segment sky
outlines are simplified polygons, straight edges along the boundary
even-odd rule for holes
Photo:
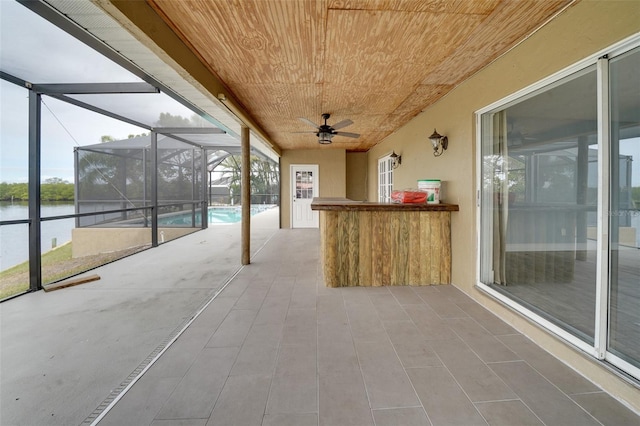
[[[140,134],[147,130],[53,99],[45,97],[42,107],[42,123],[41,132],[42,144],[41,177],[43,181],[49,178],[57,177],[70,182],[74,182],[74,147],[99,143],[102,135],[108,135],[118,139],[125,139],[131,134]],[[28,153],[27,90],[3,81],[0,97],[0,182],[28,182]]]
[[[138,82],[142,80],[14,1],[0,0],[0,67],[3,71],[32,83],[71,83]],[[54,177],[73,182],[73,147],[100,143],[102,135],[109,135],[116,139],[125,139],[131,134],[141,134],[149,131],[75,106],[43,95],[42,116],[42,164],[41,171],[42,181]],[[28,177],[28,90],[0,79],[0,182],[26,182]],[[189,119],[194,113],[165,94],[92,95],[76,96],[99,106],[153,127],[163,111]]]
[[[23,6],[13,1],[0,0],[0,64],[3,71],[33,83],[110,82],[137,82],[141,80],[31,12]],[[117,139],[124,139],[130,134],[141,134],[143,129],[85,110],[55,99],[43,97],[42,114],[42,181],[53,176],[73,182],[73,146],[99,143],[102,135],[110,135]],[[0,182],[26,182],[28,175],[28,91],[22,87],[0,80]]]

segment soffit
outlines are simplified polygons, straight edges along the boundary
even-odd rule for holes
[[[463,81],[517,44],[574,1],[570,0],[343,0],[268,0],[193,0],[186,2],[170,0],[148,0],[148,2],[192,51],[222,82],[277,146],[283,149],[305,149],[319,147],[313,129],[297,119],[303,116],[320,125],[322,113],[331,113],[329,125],[350,118],[355,124],[341,130],[362,134],[358,139],[335,137],[330,147],[365,152],[441,98]]]
[[[158,54],[147,40],[142,40],[126,28],[122,23],[107,13],[98,5],[91,2],[80,2],[76,0],[49,0],[47,4],[83,29],[112,50],[129,61],[136,67],[162,84],[190,104],[198,108],[214,119],[214,124],[223,129],[230,135],[235,138],[234,144],[240,145],[241,121],[219,102],[214,95],[205,90],[195,79],[191,78],[185,70]],[[270,144],[259,135],[253,134],[252,145],[266,156],[276,161],[278,156],[271,148]]]

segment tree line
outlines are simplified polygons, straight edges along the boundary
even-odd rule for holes
[[[262,159],[253,155],[250,158],[251,204],[279,204],[280,177],[278,164],[272,161]],[[229,179],[229,186],[235,204],[240,203],[241,185],[241,157],[238,155],[231,155],[221,162],[218,172],[220,177]]]
[[[251,157],[252,174],[251,178],[253,193],[262,194],[278,194],[279,182],[278,170],[276,165]],[[48,178],[41,185],[41,201],[74,201],[74,184],[59,178]],[[0,201],[28,201],[28,183],[12,183],[0,182]],[[235,195],[240,193],[240,170],[238,158],[229,158],[222,163],[226,166],[225,174],[231,174],[231,187]],[[640,205],[640,187],[632,187],[631,192],[632,204],[638,209]]]
[[[74,201],[74,184],[59,178],[48,178],[41,185],[41,201]],[[0,201],[28,201],[28,183],[10,183],[2,182],[0,185]]]

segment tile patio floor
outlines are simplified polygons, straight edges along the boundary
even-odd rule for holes
[[[319,234],[317,230],[280,230],[240,273],[228,285],[100,421],[99,425],[178,425],[183,426],[210,425],[332,425],[638,425],[639,417],[452,286],[355,288],[329,289],[323,287],[319,263]]]

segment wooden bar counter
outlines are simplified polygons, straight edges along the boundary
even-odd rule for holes
[[[460,210],[457,204],[402,204],[361,202],[338,198],[314,198],[310,209],[320,211],[321,253],[325,286],[330,287],[355,286],[411,285],[449,284],[451,275],[451,253],[450,234],[451,212]]]

